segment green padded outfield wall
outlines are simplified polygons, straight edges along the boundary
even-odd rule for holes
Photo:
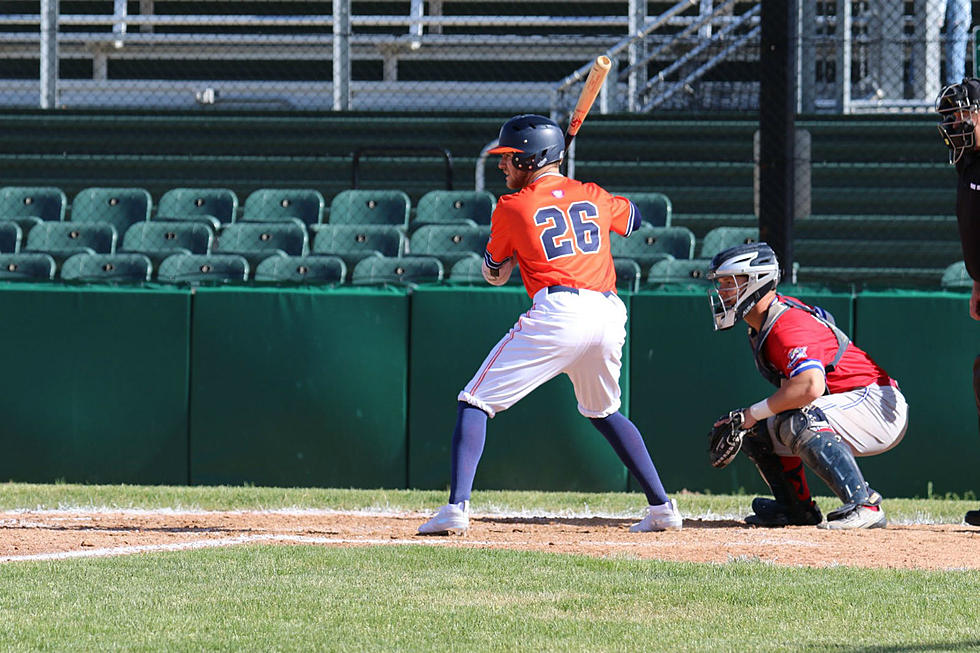
[[[643,435],[668,493],[673,494],[681,490],[721,492],[769,492],[754,466],[743,454],[725,469],[717,470],[708,465],[707,434],[716,418],[732,409],[746,406],[772,393],[774,389],[756,371],[743,322],[726,331],[714,332],[707,293],[699,288],[657,291],[643,291],[633,296],[631,316],[632,362],[631,366],[632,418]],[[851,324],[851,295],[797,291],[793,287],[781,287],[779,291],[819,305],[832,313],[840,325]],[[808,477],[815,492],[827,491],[811,473]]]
[[[975,356],[980,353],[980,325],[968,316],[969,295],[964,293],[864,292],[855,299],[858,341],[898,382],[909,404],[910,426],[905,438],[892,450],[876,457],[859,459],[868,481],[885,495],[927,496],[930,481],[935,494],[980,492],[980,439],[977,432],[977,416],[972,387],[972,367]]]
[[[48,284],[3,284],[0,288],[0,313],[7,317],[0,326],[0,340],[6,343],[4,358],[5,373],[0,380],[0,410],[5,418],[2,433],[4,454],[0,458],[0,479],[33,482],[131,483],[184,485],[188,480],[187,392],[190,292],[173,288],[131,289],[102,286],[83,287]]]
[[[267,486],[374,487],[401,488],[406,487],[406,417],[408,330],[408,296],[404,291],[363,288],[326,289],[240,288],[201,288],[195,294],[192,328],[191,481],[195,484],[253,484]]]
[[[467,384],[489,352],[532,304],[523,288],[480,288],[422,287],[412,295],[412,319],[409,409],[409,485],[415,488],[448,489],[450,473],[450,447],[457,411],[457,394]],[[571,381],[563,374],[540,387],[511,408],[488,421],[486,445],[475,480],[474,489],[508,489],[591,491],[625,491],[627,471],[603,436],[578,411]],[[627,341],[621,382],[624,398],[624,413],[629,392],[629,345]],[[630,297],[622,296],[629,307]]]
[[[34,482],[141,483],[158,484],[215,483],[304,486],[447,488],[456,394],[529,303],[521,289],[422,287],[412,297],[399,290],[341,289],[202,288],[194,292],[171,287],[137,288],[48,284],[2,284],[0,306],[9,317],[0,330],[8,344],[6,380],[0,382],[0,405],[6,417],[0,479]],[[862,293],[853,300],[846,294],[808,292],[797,296],[831,310],[856,340],[899,380],[911,406],[911,427],[904,441],[884,455],[859,459],[869,481],[887,496],[917,496],[980,491],[975,470],[980,451],[972,389],[972,361],[980,349],[980,326],[967,316],[968,293]],[[684,490],[763,492],[758,472],[742,457],[724,471],[708,467],[704,437],[714,417],[772,392],[754,369],[742,326],[718,334],[712,330],[706,296],[699,291],[645,291],[629,298],[631,321],[622,385],[630,416],[642,430],[669,492]],[[570,382],[560,376],[490,422],[486,449],[475,487],[592,490],[636,489],[607,443],[577,412]],[[810,473],[815,492],[827,492]]]

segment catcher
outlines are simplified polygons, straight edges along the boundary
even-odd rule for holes
[[[733,411],[716,421],[708,439],[712,466],[725,467],[741,448],[755,464],[775,497],[754,499],[746,523],[759,526],[814,525],[828,529],[880,528],[887,524],[880,494],[868,487],[854,457],[873,455],[892,449],[903,437],[907,427],[907,404],[896,382],[838,328],[829,313],[774,291],[781,276],[777,258],[767,243],[753,243],[730,248],[713,257],[707,277],[716,284],[710,295],[715,330],[729,329],[741,318],[749,325],[748,333],[758,370],[778,390],[749,407]],[[828,514],[825,522],[810,494],[804,472],[804,462],[844,503]]]

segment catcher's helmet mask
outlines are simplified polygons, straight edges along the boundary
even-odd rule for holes
[[[714,282],[714,287],[708,291],[715,330],[725,330],[732,327],[739,320],[769,291],[774,290],[780,279],[780,271],[776,255],[767,243],[759,242],[735,246],[718,253],[712,260],[706,277]],[[723,277],[733,279],[734,297],[727,288],[723,297],[720,281]],[[745,278],[740,283],[740,277]]]
[[[491,154],[500,154],[513,153],[512,164],[519,170],[531,172],[553,163],[561,162],[564,154],[564,134],[556,122],[546,117],[534,114],[522,114],[513,117],[502,126],[499,133],[498,145],[487,152]]]
[[[956,164],[965,152],[973,151],[977,145],[975,111],[980,109],[980,80],[973,78],[965,78],[961,83],[949,85],[942,89],[936,99],[935,109],[941,116],[938,128],[945,144],[949,149],[949,164]]]

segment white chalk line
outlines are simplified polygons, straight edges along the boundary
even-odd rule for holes
[[[218,548],[267,541],[329,545],[417,545],[438,546],[495,547],[518,548],[522,546],[521,542],[507,541],[481,540],[453,537],[407,539],[401,538],[337,538],[280,534],[262,534],[216,539],[200,540],[192,542],[127,546],[9,556],[0,556],[0,563],[31,561],[44,561],[99,557],[111,557],[144,553],[171,552],[197,549]],[[598,547],[625,544],[629,543],[588,541],[574,544]],[[632,546],[646,546],[633,542]]]
[[[83,558],[110,557],[148,553],[167,552],[226,547],[259,542],[279,542],[326,545],[408,545],[521,548],[527,544],[510,540],[478,540],[456,537],[424,538],[348,538],[323,537],[281,534],[257,534],[215,539],[209,539],[178,543],[120,546],[35,554],[0,556],[0,563],[36,561],[51,561]],[[564,542],[564,546],[599,548],[625,547],[636,548],[663,548],[676,546],[676,541],[651,541],[588,541]],[[816,547],[818,543],[798,540],[782,541],[768,539],[763,541],[727,541],[724,546],[751,547],[761,544],[783,544]]]
[[[161,552],[172,552],[197,549],[218,548],[264,541],[275,541],[317,544],[376,544],[397,543],[401,544],[418,543],[407,540],[361,539],[351,538],[332,538],[278,534],[259,534],[216,539],[209,539],[179,543],[140,545],[132,545],[91,549],[0,557],[0,563],[23,561],[37,561],[60,560],[79,558],[106,557]]]

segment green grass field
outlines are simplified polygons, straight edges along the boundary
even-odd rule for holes
[[[694,564],[521,552],[415,546],[348,548],[250,545],[232,548],[44,562],[15,562],[0,565],[0,650],[197,650],[534,651],[925,651],[980,650],[980,572],[833,568],[796,568],[742,561],[719,564]],[[395,510],[431,510],[446,499],[441,492],[234,488],[194,488],[0,484],[0,508],[171,508],[209,510],[293,508]],[[477,492],[473,511],[637,514],[641,495],[555,493]],[[958,523],[973,501],[887,500],[889,517],[900,520]],[[680,504],[685,516],[738,514],[752,497],[683,495]]]

